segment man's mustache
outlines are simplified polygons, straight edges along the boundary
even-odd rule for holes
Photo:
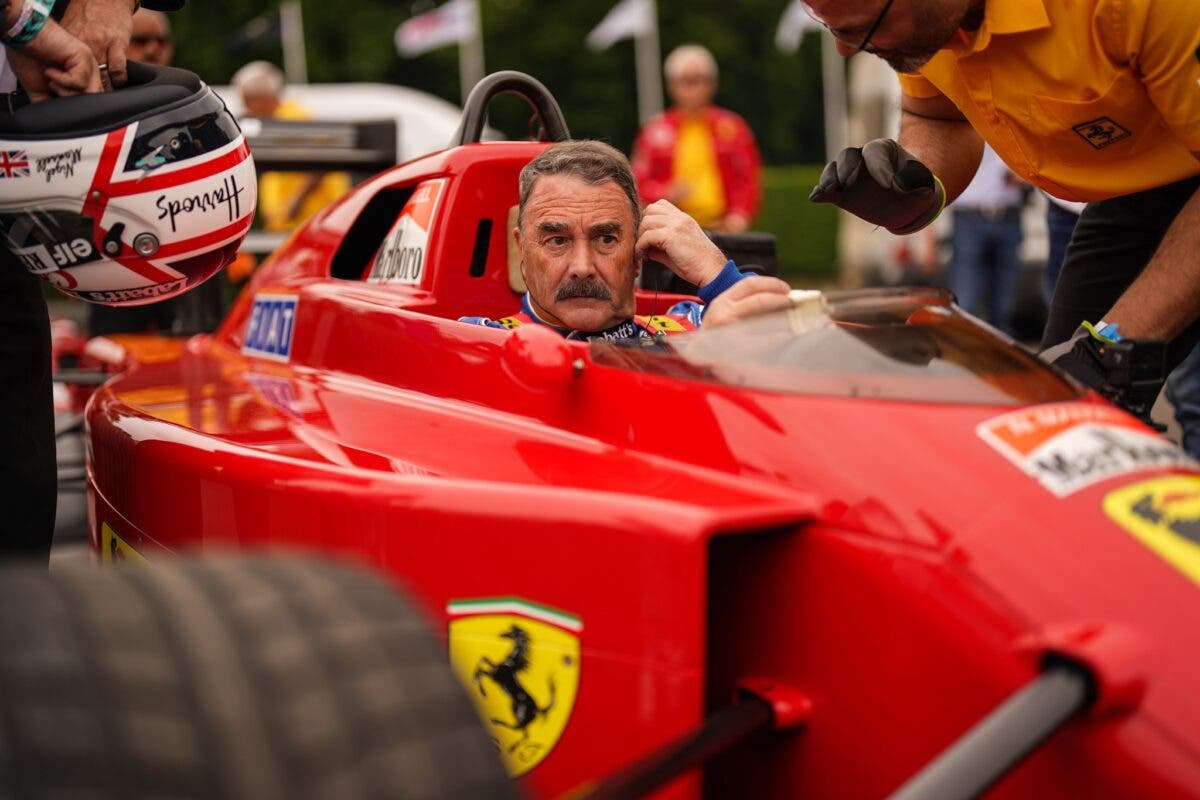
[[[571,299],[582,298],[604,300],[612,300],[612,293],[608,286],[594,278],[584,280],[574,280],[560,285],[555,294],[555,300],[559,302]]]

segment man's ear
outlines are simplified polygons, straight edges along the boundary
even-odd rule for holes
[[[522,236],[520,226],[514,226],[512,230],[512,235],[519,261],[519,269],[523,281],[524,278],[524,259],[520,255],[522,252]]]

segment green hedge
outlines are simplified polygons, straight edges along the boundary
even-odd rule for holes
[[[812,286],[834,283],[837,279],[837,214],[834,205],[811,203],[807,197],[819,178],[823,165],[801,165],[797,166],[769,167],[764,170],[764,195],[762,208],[754,229],[774,233],[778,243],[778,261],[780,276],[797,286]]]

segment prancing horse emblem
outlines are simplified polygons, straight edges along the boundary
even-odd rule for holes
[[[580,687],[582,619],[576,615],[515,596],[453,600],[447,603],[449,656],[453,670],[476,704],[509,771],[514,777],[527,773],[551,755],[566,732]]]
[[[534,699],[522,685],[519,676],[529,668],[530,635],[519,626],[513,625],[500,636],[512,641],[512,648],[504,660],[497,664],[486,656],[481,656],[472,677],[482,697],[487,697],[483,679],[489,679],[508,695],[511,703],[512,721],[491,718],[492,723],[521,733],[521,737],[507,748],[510,753],[527,743],[529,738],[528,726],[540,715],[545,716],[553,709],[555,701],[555,685],[553,675],[548,680],[549,700],[545,707],[539,707]]]

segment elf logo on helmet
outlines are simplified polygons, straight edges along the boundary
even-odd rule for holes
[[[99,255],[91,242],[84,238],[76,238],[69,241],[55,244],[51,248],[40,244],[32,247],[13,251],[20,261],[34,274],[40,274],[55,271],[63,268],[97,260]]]

